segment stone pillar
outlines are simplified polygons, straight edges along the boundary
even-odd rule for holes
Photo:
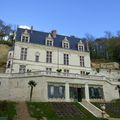
[[[89,88],[87,82],[85,85],[85,100],[88,101],[89,101]]]
[[[67,81],[65,84],[65,101],[68,102],[70,101],[70,97],[69,88],[69,83]]]

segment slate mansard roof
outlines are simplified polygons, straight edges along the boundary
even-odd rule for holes
[[[68,36],[60,35],[56,34],[56,38],[54,38],[53,46],[56,47],[62,48],[62,39],[63,41],[66,36],[69,42],[70,46],[69,50],[70,49],[75,50],[78,50],[78,47],[77,46],[79,42],[81,39],[79,38],[77,38],[73,36]],[[44,32],[33,30],[27,30],[30,36],[30,43],[38,44],[45,45],[46,36],[47,38],[50,33]],[[17,41],[21,41],[21,35],[24,33],[25,29],[21,28],[17,28],[16,35],[16,39]],[[83,42],[84,44],[84,41]],[[85,47],[86,49],[86,46]]]

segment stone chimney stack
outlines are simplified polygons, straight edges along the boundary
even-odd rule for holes
[[[52,30],[51,32],[51,36],[54,38],[56,38],[56,30]]]

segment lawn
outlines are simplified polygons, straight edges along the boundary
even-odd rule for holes
[[[55,112],[57,111],[54,107],[54,103],[37,102],[36,102],[31,102],[33,103],[27,103],[30,115],[33,117],[37,118],[37,120],[39,120],[43,117],[46,117],[47,119],[48,120],[103,120],[101,119],[95,118],[93,115],[86,110],[80,105],[77,103],[69,103],[71,104],[75,107],[81,112],[79,113],[82,113],[81,117],[79,116],[71,116],[73,115],[69,116],[66,116],[62,117],[58,116],[59,115]],[[65,107],[61,109],[63,109],[63,111],[66,111],[67,112]],[[64,114],[66,115],[66,113],[62,113],[64,116]]]
[[[120,99],[116,100],[115,100],[108,103],[105,103],[106,109],[107,110],[105,110],[108,115],[110,115],[110,117],[116,118],[120,118]],[[101,109],[100,104],[102,103],[93,103],[94,105]]]
[[[15,105],[17,105],[13,102],[4,101],[0,101],[0,117],[7,117],[8,119],[6,120],[13,120],[13,118],[16,113]]]

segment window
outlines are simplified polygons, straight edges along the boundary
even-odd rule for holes
[[[64,54],[64,65],[69,65],[69,55],[68,54]]]
[[[68,69],[64,69],[64,75],[68,75],[69,71]]]
[[[103,88],[99,87],[89,87],[89,92],[90,98],[99,99],[103,99],[104,98],[103,93]]]
[[[47,40],[47,46],[53,46],[53,41],[51,40]]]
[[[26,69],[26,66],[24,65],[20,65],[19,70],[20,73],[25,73]]]
[[[64,73],[67,73],[68,75],[69,71],[68,69],[64,69]]]
[[[46,62],[48,63],[52,63],[52,52],[51,51],[47,51],[46,54]]]
[[[69,48],[69,43],[64,42],[63,47],[65,48]]]
[[[11,61],[8,61],[7,69],[8,67],[9,69],[11,65]]]
[[[82,75],[85,75],[85,71],[80,71],[81,76]]]
[[[47,74],[51,74],[52,70],[52,68],[46,68],[46,72]]]
[[[68,49],[69,47],[69,40],[67,38],[66,36],[62,42],[62,47]]]
[[[8,58],[11,58],[12,57],[12,53],[9,53]]]
[[[79,51],[84,51],[84,50],[83,46],[79,45],[78,48]]]
[[[48,85],[48,98],[65,98],[65,87],[62,85],[57,85],[53,84],[55,85]]]
[[[48,33],[48,37],[47,35],[45,42],[46,40],[46,45],[49,46],[53,46],[53,38],[50,33],[49,35]]]
[[[39,62],[39,58],[40,54],[41,53],[37,52],[35,54],[35,62]]]
[[[54,86],[50,86],[50,95],[53,96],[54,94]]]
[[[20,60],[27,60],[27,48],[21,48],[21,51]]]
[[[38,62],[39,62],[39,55],[36,55],[35,57],[35,61]]]
[[[27,36],[23,35],[22,38],[22,42],[29,42],[29,36]]]
[[[73,100],[78,100],[79,93],[78,90],[79,89],[76,85],[73,84],[73,86],[70,86],[69,91],[70,89],[70,98],[75,99]],[[81,98],[85,99],[85,88],[83,87],[80,88],[81,90],[81,94],[82,92],[81,97]]]
[[[80,56],[80,66],[83,67],[84,67],[84,56]]]

